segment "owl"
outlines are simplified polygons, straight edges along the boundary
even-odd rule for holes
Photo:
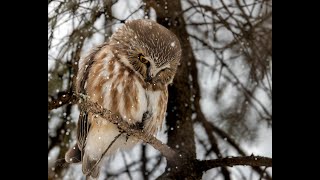
[[[91,51],[89,55],[80,61],[79,66],[76,83],[76,92],[87,95],[91,101],[96,102],[113,113],[119,114],[124,121],[136,128],[141,128],[147,135],[152,136],[161,128],[165,115],[168,98],[168,92],[167,87],[172,82],[180,61],[181,53],[181,47],[178,39],[174,34],[164,27],[152,20],[133,20],[127,22],[113,34],[109,40]],[[128,136],[124,133],[119,131],[118,127],[109,121],[89,112],[80,112],[77,128],[77,144],[68,150],[65,156],[66,163],[76,163],[82,161],[82,172],[88,178],[96,179],[99,175],[101,160],[106,157],[112,156],[119,150],[128,150],[140,141],[134,136]]]

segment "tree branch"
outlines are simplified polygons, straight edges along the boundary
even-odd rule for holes
[[[195,168],[198,173],[217,167],[222,167],[238,165],[261,166],[272,167],[272,159],[270,158],[258,156],[230,157],[212,160],[205,160],[201,161],[194,159],[190,159],[184,155],[179,155],[176,151],[153,136],[146,134],[143,130],[136,128],[125,121],[121,117],[121,116],[106,109],[105,109],[97,103],[91,101],[87,98],[82,96],[76,95],[79,100],[79,104],[81,111],[85,111],[90,112],[103,118],[116,125],[122,131],[128,134],[129,136],[132,135],[147,143],[151,145],[156,149],[160,151],[163,156],[166,157],[167,161],[174,164],[178,167],[191,166],[188,168]]]
[[[236,149],[239,154],[243,156],[247,156],[245,152],[236,142],[233,138],[232,138],[225,132],[221,129],[216,126],[208,121],[204,116],[200,108],[199,111],[196,113],[199,115],[197,120],[204,126],[204,128],[210,132],[213,132],[220,136],[222,138],[226,140],[232,147]],[[259,167],[252,167],[257,173],[262,174],[263,172],[263,170]],[[266,174],[266,179],[270,180],[272,179],[270,175],[267,172]]]
[[[73,104],[77,101],[74,101],[77,99],[76,96],[74,96],[70,91],[68,92],[62,92],[58,93],[57,98],[53,99],[53,97],[49,97],[48,104],[48,111],[50,111],[50,110],[58,108],[68,103]]]
[[[261,166],[272,167],[272,159],[267,157],[257,156],[245,156],[243,157],[230,157],[219,159],[212,160],[208,160],[198,161],[198,167],[199,167],[204,171],[206,171],[213,168],[227,166],[231,167],[237,165],[242,165],[253,166],[253,167],[257,166]]]
[[[98,115],[112,123],[117,125],[119,129],[125,132],[129,135],[133,135],[147,143],[151,145],[156,149],[160,151],[162,155],[166,157],[167,161],[176,161],[178,156],[177,155],[176,151],[175,151],[165,144],[153,136],[150,136],[144,132],[144,131],[137,128],[134,128],[121,118],[121,116],[106,109],[105,109],[97,103],[92,102],[88,100],[83,100],[85,101],[80,102],[80,106],[81,110],[94,113],[94,114]]]

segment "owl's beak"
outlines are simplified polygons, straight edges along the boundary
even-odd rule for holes
[[[144,80],[147,82],[151,82],[152,80],[153,79],[149,76],[146,76],[148,77]]]
[[[147,71],[147,76],[145,80],[147,82],[151,82],[152,81],[152,77],[150,72],[150,68],[148,68]]]
[[[151,82],[152,81],[151,68],[150,62],[149,62],[145,65],[147,65],[147,76],[145,80],[147,82]]]

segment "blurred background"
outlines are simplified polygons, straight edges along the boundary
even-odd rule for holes
[[[73,77],[77,70],[77,64],[80,58],[84,56],[94,47],[108,40],[112,33],[127,20],[136,19],[153,19],[174,32],[179,37],[183,50],[183,55],[179,69],[173,85],[169,87],[169,101],[166,121],[162,130],[156,137],[178,151],[184,151],[193,153],[197,159],[213,159],[230,156],[258,155],[272,157],[272,0],[266,0],[151,0],[48,0],[48,179],[81,180],[86,178],[82,175],[80,164],[65,164],[64,155],[68,148],[76,143],[76,129],[79,112],[78,107],[71,99]],[[167,166],[165,158],[150,145],[141,143],[128,152],[119,152],[116,156],[105,161],[99,179],[118,180],[136,179],[151,180],[155,179],[165,172]],[[272,168],[241,166],[215,168],[205,172],[202,177],[203,180],[220,180],[237,179],[247,180],[272,179]],[[51,103],[57,99],[63,100],[58,103]]]

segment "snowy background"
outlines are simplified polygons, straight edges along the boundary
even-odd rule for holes
[[[187,24],[187,30],[190,35],[189,40],[192,46],[194,55],[197,60],[198,80],[201,91],[201,109],[208,120],[229,134],[241,147],[247,155],[251,154],[272,157],[272,109],[272,52],[263,53],[272,49],[270,44],[272,29],[271,19],[272,1],[241,1],[240,4],[249,6],[241,11],[237,6],[237,1],[228,0],[222,1],[207,0],[187,1],[182,0],[183,16]],[[88,53],[91,48],[104,42],[118,27],[122,26],[121,20],[139,19],[146,18],[156,20],[156,10],[144,11],[144,2],[139,0],[97,1],[57,1],[48,3],[48,93],[49,101],[70,88],[73,74],[72,65],[76,53],[79,52],[81,57]],[[76,104],[51,110],[48,114],[48,179],[80,180],[84,178],[81,171],[81,164],[66,165],[62,163],[56,163],[61,161],[67,148],[75,143],[75,128],[79,112]],[[152,146],[139,144],[129,152],[120,152],[114,157],[104,163],[99,179],[116,179],[143,179],[141,172],[141,155],[144,150],[147,160],[148,179],[155,179],[165,171],[166,161]],[[211,145],[203,128],[200,124],[194,124],[197,155],[197,159],[213,159],[218,157],[213,153],[206,154]],[[245,166],[228,167],[232,179],[259,179],[260,175],[252,171],[252,168]],[[239,156],[238,152],[223,138],[217,138],[223,156]],[[236,29],[239,22],[246,25],[240,26],[245,28],[250,25],[245,24],[247,19],[254,27],[254,31],[247,31],[254,37],[250,41],[244,38],[242,29]],[[203,174],[203,180],[224,179],[219,169],[212,169]],[[92,21],[94,14],[102,11],[108,5],[114,4],[109,8],[111,15],[100,15]],[[166,127],[157,136],[162,142],[167,142]],[[201,5],[217,8],[219,16],[204,8],[196,8]],[[243,87],[251,92],[251,99],[243,95]],[[230,26],[219,25],[219,17],[223,18]],[[259,52],[259,63],[254,62],[255,56],[248,56]],[[219,58],[229,67],[232,73],[221,65]],[[230,12],[235,15],[235,18],[227,18]],[[267,172],[272,175],[272,169],[268,167]],[[242,13],[248,14],[248,17],[237,15]],[[93,25],[86,26],[86,22],[93,22]],[[222,9],[226,6],[231,12]],[[230,27],[233,33],[225,27]],[[238,81],[233,77],[237,77]]]

